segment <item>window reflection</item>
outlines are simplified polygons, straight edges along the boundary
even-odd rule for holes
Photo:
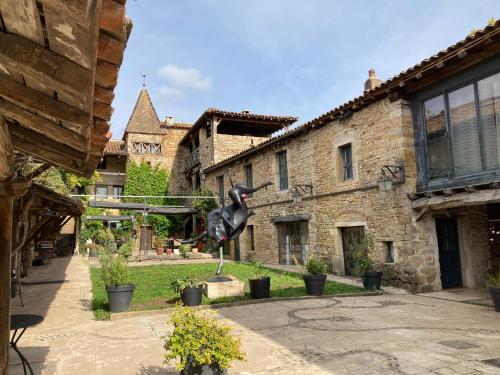
[[[441,95],[425,102],[424,104],[426,131],[428,168],[429,178],[432,179],[448,176],[449,167],[448,158],[448,139],[446,127],[444,100],[443,95]]]
[[[500,165],[498,149],[500,145],[500,133],[499,129],[500,123],[500,73],[491,76],[478,82],[479,105],[480,107],[481,120],[483,129],[484,147],[486,168],[495,168]]]

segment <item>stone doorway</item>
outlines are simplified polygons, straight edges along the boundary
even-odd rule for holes
[[[354,259],[354,255],[357,250],[362,246],[365,235],[365,230],[364,226],[354,226],[350,227],[344,227],[340,228],[341,230],[342,243],[344,263],[345,275],[350,276],[360,276],[360,272],[358,267]]]
[[[442,289],[461,287],[462,285],[462,278],[459,243],[458,234],[457,219],[452,217],[453,218],[436,218],[436,230],[438,242],[439,260],[441,275]]]

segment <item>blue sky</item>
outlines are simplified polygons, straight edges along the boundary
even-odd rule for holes
[[[298,123],[303,123],[361,94],[369,69],[374,66],[379,77],[384,80],[462,39],[474,28],[483,28],[490,17],[500,18],[500,0],[467,1],[463,0],[420,1],[400,0],[371,1],[309,0],[188,0],[178,1],[156,0],[127,0],[127,12],[134,24],[120,72],[114,105],[115,109],[112,119],[113,139],[121,137],[142,85],[141,73],[147,73],[147,87],[160,120],[171,114],[178,122],[194,122],[207,107],[215,107],[231,111],[249,110],[256,113],[293,115],[299,117]]]

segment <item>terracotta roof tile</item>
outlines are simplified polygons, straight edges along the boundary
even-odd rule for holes
[[[125,149],[125,142],[120,140],[110,140],[107,144],[104,153],[107,155],[126,155],[127,153]]]

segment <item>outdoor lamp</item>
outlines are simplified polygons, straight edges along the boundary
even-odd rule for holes
[[[303,196],[297,189],[293,192],[292,197],[292,201],[295,203],[301,203],[303,198]]]
[[[386,192],[392,190],[392,178],[386,175],[382,174],[380,178],[378,180],[378,186],[380,191]]]

